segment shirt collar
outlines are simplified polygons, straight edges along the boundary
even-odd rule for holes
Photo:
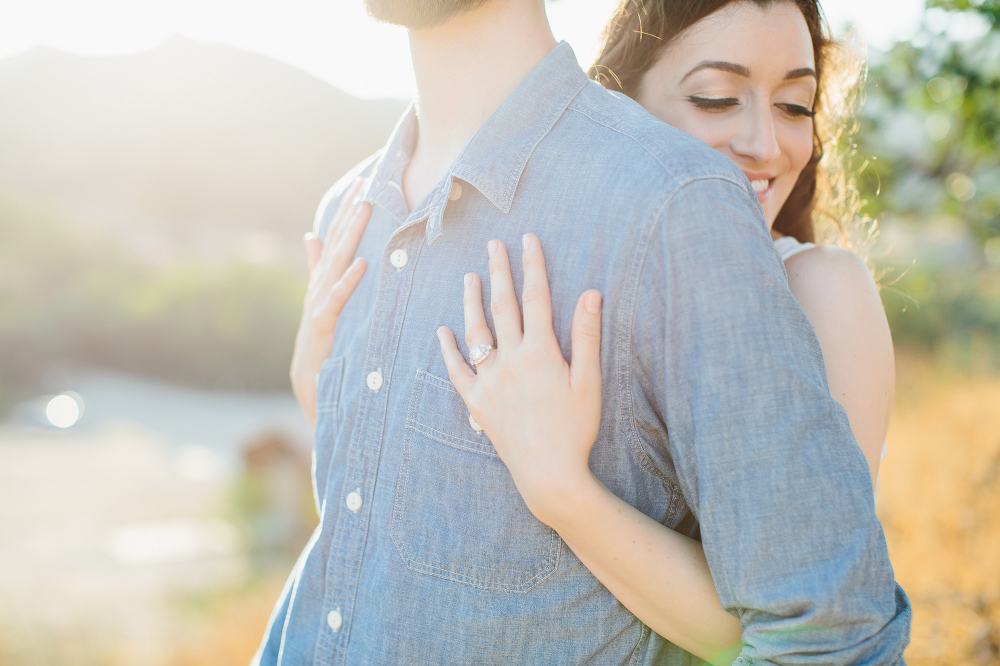
[[[504,214],[510,211],[521,175],[535,148],[553,127],[588,80],[568,42],[560,42],[526,77],[479,129],[453,164],[447,177],[410,217],[417,220],[427,216],[427,240],[432,244],[440,235],[444,210],[449,202],[453,179],[458,178],[473,186]],[[393,210],[403,200],[400,188],[402,172],[414,151],[418,129],[415,108],[411,105],[398,124],[377,164],[364,198]],[[404,201],[401,210],[406,210]]]

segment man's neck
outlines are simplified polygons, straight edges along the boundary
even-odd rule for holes
[[[419,131],[417,145],[403,179],[405,197],[411,210],[445,174],[471,137],[521,81],[548,53],[556,44],[545,15],[543,3],[538,0],[490,0],[479,8],[457,16],[443,24],[430,28],[410,31],[410,45],[418,92],[416,104]]]

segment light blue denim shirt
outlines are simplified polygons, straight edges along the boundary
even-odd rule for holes
[[[494,237],[516,248],[524,232],[536,233],[546,254],[556,333],[568,358],[571,315],[580,292],[597,287],[605,297],[602,346],[603,408],[600,433],[591,456],[592,471],[614,493],[664,525],[701,537],[722,605],[742,621],[745,645],[739,664],[902,664],[911,608],[894,578],[874,504],[869,472],[842,409],[830,396],[818,341],[790,292],[753,191],[742,173],[720,153],[658,121],[633,102],[589,82],[565,42],[544,59],[472,138],[447,175],[412,212],[401,192],[401,177],[414,147],[417,127],[412,109],[403,118],[384,149],[343,179],[321,203],[316,224],[322,235],[350,181],[359,174],[371,177],[365,196],[375,207],[359,251],[370,266],[338,322],[335,345],[320,375],[313,478],[321,522],[296,565],[272,616],[258,656],[260,664],[688,664],[701,662],[649,630],[595,579],[557,535],[530,514],[486,435],[471,428],[468,411],[449,381],[434,331],[443,324],[456,331],[463,351],[463,274],[488,275],[486,243]],[[515,285],[521,291],[520,253],[511,252]]]

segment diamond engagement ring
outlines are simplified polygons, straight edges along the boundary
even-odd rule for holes
[[[470,350],[470,358],[472,365],[477,366],[486,360],[491,352],[494,348],[492,345],[486,344],[478,344]]]

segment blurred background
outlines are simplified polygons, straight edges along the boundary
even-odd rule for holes
[[[413,90],[405,33],[367,20],[359,2],[195,0],[5,0],[0,5],[0,666],[245,664],[253,653],[288,570],[316,521],[309,479],[309,432],[288,390],[288,368],[306,277],[301,241],[322,193],[352,165],[381,146]],[[825,0],[824,7],[836,33],[851,28],[868,49],[869,69],[855,134],[858,187],[881,231],[872,254],[897,349],[897,397],[877,500],[897,575],[915,605],[910,664],[999,664],[1000,648],[1000,6],[996,0]],[[584,67],[595,57],[600,31],[616,0],[557,0],[548,6],[557,37],[571,41]]]

